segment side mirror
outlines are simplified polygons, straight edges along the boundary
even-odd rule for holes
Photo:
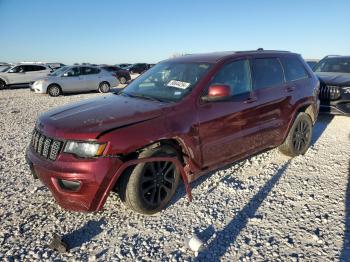
[[[71,72],[67,72],[65,73],[61,76],[68,77],[73,75],[73,73]]]
[[[202,100],[207,102],[216,101],[224,101],[229,99],[230,97],[230,87],[227,85],[212,85],[209,87],[208,94],[208,95],[204,97],[202,97]]]

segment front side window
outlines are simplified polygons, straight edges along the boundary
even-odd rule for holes
[[[284,77],[282,68],[280,63],[278,59],[276,58],[258,58],[253,60],[253,88],[256,89],[260,89],[272,87],[276,86],[281,85],[284,83]]]
[[[235,61],[227,64],[223,66],[220,70],[215,76],[212,81],[212,84],[221,84],[230,86],[232,96],[233,96],[251,92],[251,85],[250,66],[248,60],[238,60],[240,61]]]
[[[350,73],[350,58],[344,58],[338,57],[336,58],[327,58],[322,60],[314,67],[314,71],[317,72],[326,72],[345,73]]]
[[[306,71],[306,70],[300,60],[296,57],[284,57],[280,59],[280,60],[284,68],[285,76],[286,80],[289,81],[293,81],[309,77]]]
[[[72,68],[65,73],[66,75],[71,77],[78,76],[80,75],[80,71],[79,67],[74,67]]]
[[[21,66],[16,66],[9,70],[8,73],[21,73],[25,72],[25,70],[24,66],[20,65]]]
[[[121,94],[132,96],[135,96],[152,99],[156,99],[164,101],[179,101],[192,90],[197,83],[204,75],[208,70],[212,64],[206,63],[187,63],[165,62],[158,64],[137,78],[125,88]]]

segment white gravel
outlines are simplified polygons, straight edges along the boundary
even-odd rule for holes
[[[291,159],[282,155],[276,150],[272,150],[208,175],[193,184],[193,203],[188,203],[183,186],[179,189],[174,202],[169,208],[157,215],[149,217],[136,214],[124,207],[114,193],[107,201],[104,212],[87,214],[64,211],[55,202],[49,191],[37,180],[33,180],[25,161],[25,152],[37,115],[55,106],[101,95],[94,93],[53,98],[43,95],[36,95],[25,89],[0,91],[0,261],[27,261],[31,260],[66,261],[82,260],[99,261],[235,261],[350,261],[350,187],[349,182],[350,164],[349,160],[350,146],[350,118],[341,116],[321,116],[314,130],[313,144],[306,155]],[[196,256],[184,246],[184,238],[195,233],[207,243],[207,248]],[[51,250],[48,246],[54,233],[63,237],[71,248],[70,252],[61,254]]]

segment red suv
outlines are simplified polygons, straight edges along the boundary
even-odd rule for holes
[[[300,55],[288,52],[259,50],[255,51],[216,53],[184,56],[160,62],[131,83],[121,92],[77,103],[49,111],[39,117],[27,153],[27,159],[34,176],[42,181],[51,191],[58,203],[64,208],[79,211],[96,211],[101,210],[111,190],[117,190],[122,200],[132,209],[143,214],[152,214],[164,209],[173,196],[180,181],[184,183],[188,196],[191,200],[190,183],[204,173],[270,148],[279,147],[282,152],[290,156],[305,154],[310,144],[313,126],[319,112],[319,82]]]

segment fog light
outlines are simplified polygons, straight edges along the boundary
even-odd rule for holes
[[[77,191],[80,187],[81,183],[78,181],[72,181],[60,179],[58,179],[58,184],[62,189],[72,191]]]

